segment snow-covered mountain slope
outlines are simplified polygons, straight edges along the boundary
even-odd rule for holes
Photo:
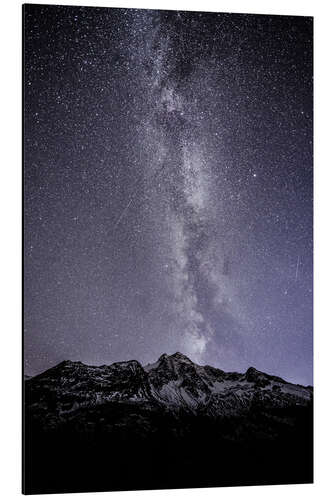
[[[202,487],[227,485],[299,483],[312,481],[312,388],[291,384],[279,378],[250,368],[244,373],[228,373],[210,366],[198,366],[180,352],[172,355],[163,354],[155,363],[143,366],[136,361],[119,362],[108,366],[87,366],[80,362],[65,361],[39,375],[26,380],[24,393],[25,413],[24,425],[25,439],[26,491],[34,493],[189,487]]]
[[[199,366],[182,354],[178,352],[170,356],[163,354],[156,364],[144,367],[148,375],[151,390],[155,398],[173,407],[189,408],[196,411],[215,413],[219,415],[237,412],[248,409],[251,404],[263,401],[269,406],[305,405],[311,398],[312,393],[311,389],[288,383],[281,378],[269,375],[258,371],[250,367],[245,374],[233,373],[227,373],[221,370],[208,366]]]
[[[236,373],[228,373],[210,366],[201,366],[194,363],[187,357],[178,352],[172,355],[163,354],[155,363],[143,367],[138,361],[119,362],[98,367],[85,365],[80,362],[65,361],[41,374],[26,381],[26,405],[32,413],[49,415],[48,421],[52,422],[81,408],[90,408],[112,402],[145,405],[152,408],[162,408],[171,413],[183,412],[220,417],[224,416],[239,415],[249,411],[252,406],[270,408],[285,408],[291,406],[306,406],[312,398],[312,388],[289,383],[278,377],[266,374],[250,367],[244,374]]]

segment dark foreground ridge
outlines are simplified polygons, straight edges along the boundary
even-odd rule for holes
[[[210,366],[199,366],[181,353],[170,355],[163,354],[156,363],[145,366],[136,361],[119,362],[98,367],[85,365],[80,362],[65,361],[38,375],[25,380],[25,451],[24,492],[28,494],[116,490],[174,488],[293,483],[308,483],[313,481],[312,452],[312,388],[289,383],[278,377],[266,374],[251,367],[243,374],[234,372],[228,373]]]

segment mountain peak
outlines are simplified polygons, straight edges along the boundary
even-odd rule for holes
[[[50,370],[68,369],[77,367],[81,367],[86,366],[80,361],[64,360],[56,365],[52,368]]]
[[[193,363],[188,357],[181,353],[181,352],[178,351],[173,354],[169,355],[165,353],[160,356],[158,360],[159,361],[171,359],[172,360],[180,361],[189,363]]]
[[[251,367],[243,374],[232,372],[228,373],[213,367],[197,365],[185,355],[178,351],[172,354],[163,354],[156,362],[143,367],[138,361],[134,360],[116,362],[110,365],[92,366],[76,361],[65,361],[27,381],[27,386],[34,394],[40,393],[42,398],[45,390],[54,394],[59,411],[73,411],[80,407],[93,407],[101,403],[105,404],[123,402],[157,405],[176,412],[180,411],[200,412],[204,411],[208,414],[221,416],[243,412],[245,407],[250,407],[254,398],[268,398],[273,405],[282,406],[298,403],[304,406],[311,400],[312,394],[304,387],[287,384],[281,379],[261,372]],[[42,403],[40,410],[45,411]]]
[[[251,366],[251,367],[248,368],[246,372],[246,374],[249,374],[262,373],[260,372],[255,368]]]
[[[268,378],[268,375],[258,370],[253,367],[249,367],[245,374],[246,380],[250,382],[255,382]]]
[[[183,357],[188,359],[187,356],[186,356],[182,353],[179,351],[176,352],[170,356],[177,357]]]
[[[281,383],[286,383],[286,381],[280,377],[274,376],[258,370],[253,367],[249,367],[245,374],[246,380],[250,382],[262,383],[273,382],[273,381]]]

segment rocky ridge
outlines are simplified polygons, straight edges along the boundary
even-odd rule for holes
[[[53,425],[80,409],[92,408],[110,403],[123,403],[161,409],[174,414],[181,412],[215,417],[238,416],[247,412],[254,406],[269,409],[308,405],[312,398],[312,388],[289,383],[281,378],[261,372],[252,367],[244,373],[228,372],[209,366],[201,366],[194,363],[186,356],[178,352],[172,355],[163,354],[155,363],[143,366],[137,361],[116,362],[110,365],[97,366],[89,366],[79,362],[65,361],[42,373],[25,381],[26,389],[26,402],[28,410],[33,415],[42,416],[46,425]]]

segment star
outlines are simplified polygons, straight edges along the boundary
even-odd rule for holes
[[[80,359],[96,365],[137,358],[143,365],[158,358],[161,354],[179,351],[198,363],[216,366],[226,371],[245,371],[250,365],[298,383],[312,383],[312,59],[312,18],[305,17],[101,8],[29,4],[24,6],[24,145],[25,167],[24,177],[25,327],[25,364],[29,374],[39,373],[63,359]]]

